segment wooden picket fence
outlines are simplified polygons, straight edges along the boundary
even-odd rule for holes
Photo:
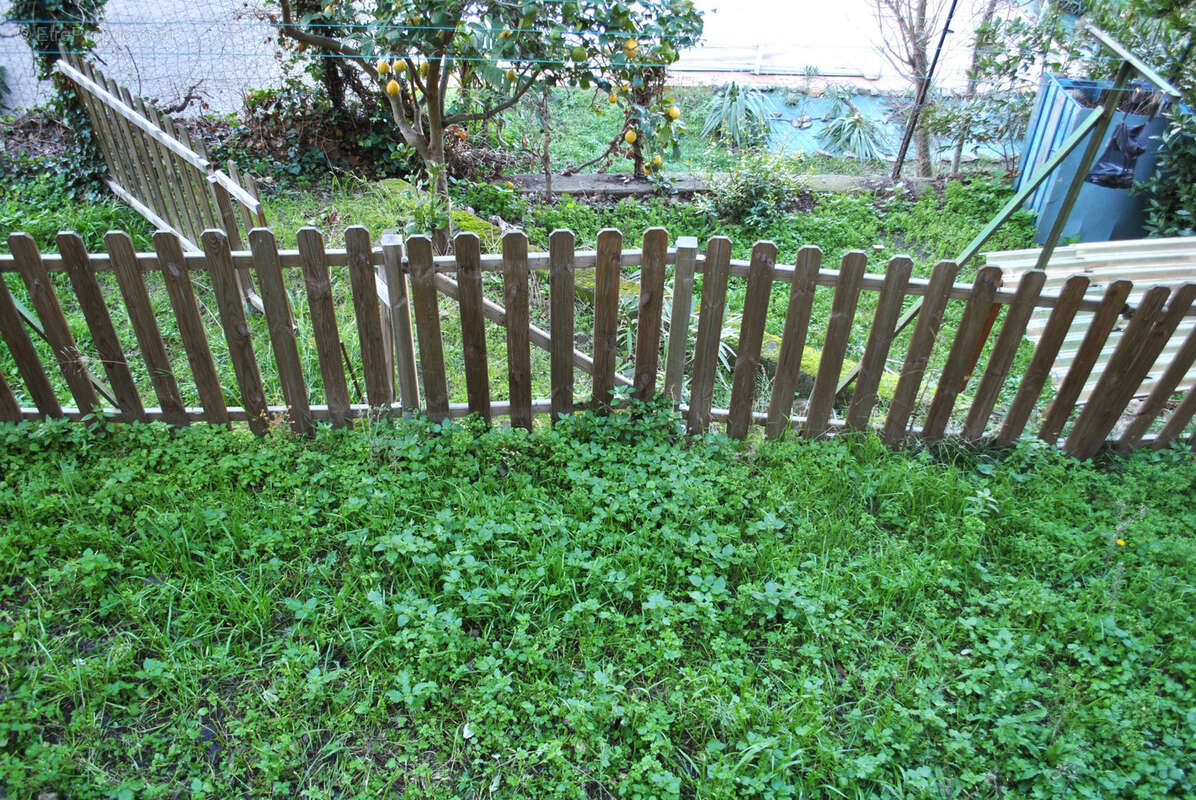
[[[327,249],[318,230],[301,230],[297,250],[279,251],[270,229],[252,230],[247,251],[234,249],[223,230],[202,233],[202,253],[188,253],[172,233],[157,233],[154,253],[135,253],[127,234],[109,233],[106,254],[88,254],[77,235],[61,234],[58,254],[40,254],[28,235],[9,236],[11,255],[0,256],[0,271],[20,273],[75,406],[65,408],[14,309],[12,294],[0,280],[0,330],[34,407],[20,407],[9,384],[0,375],[0,420],[102,414],[129,421],[162,419],[170,424],[246,422],[258,434],[279,423],[306,434],[319,419],[343,426],[363,415],[421,411],[435,420],[474,414],[530,429],[535,415],[561,416],[575,411],[575,371],[592,375],[591,408],[608,411],[619,399],[618,385],[640,400],[663,391],[681,411],[693,433],[720,422],[737,439],[759,424],[770,438],[791,430],[809,438],[872,427],[894,446],[914,436],[929,443],[951,436],[1005,447],[1021,436],[1037,410],[1038,436],[1081,458],[1093,455],[1114,435],[1120,448],[1164,447],[1182,436],[1196,411],[1196,394],[1191,389],[1175,404],[1172,392],[1196,359],[1196,334],[1190,336],[1143,402],[1129,410],[1137,389],[1182,318],[1195,315],[1196,284],[1148,289],[1137,306],[1128,309],[1129,281],[1112,281],[1100,299],[1085,299],[1089,278],[1073,275],[1058,294],[1043,294],[1044,273],[1026,271],[1014,287],[1003,288],[1000,268],[982,267],[970,284],[955,283],[956,264],[937,263],[928,280],[913,278],[910,258],[894,257],[882,274],[869,274],[864,253],[847,253],[838,269],[823,269],[818,247],[802,247],[793,267],[779,265],[773,243],[755,243],[748,261],[732,260],[730,240],[714,236],[700,253],[696,239],[683,237],[671,248],[665,229],[647,230],[640,249],[624,249],[619,231],[603,230],[593,251],[578,251],[571,231],[555,231],[547,253],[532,253],[522,232],[505,235],[501,254],[482,254],[474,234],[457,235],[452,255],[436,256],[429,237],[387,237],[375,248],[365,228],[349,228],[344,249]],[[185,408],[146,285],[145,273],[160,271],[201,405]],[[747,277],[726,409],[712,408],[729,279]],[[158,406],[144,406],[97,276],[113,272]],[[235,376],[239,406],[221,385],[199,311],[193,275],[206,273]],[[836,393],[861,292],[879,293],[850,402],[836,411]],[[756,397],[770,294],[776,281],[788,285],[788,299],[770,397]],[[450,403],[442,331],[442,296],[456,298],[467,403]],[[1053,362],[1077,312],[1093,312],[1083,343],[1048,407],[1037,408]],[[325,403],[314,404],[298,353],[291,298],[308,305]],[[994,414],[1028,321],[1038,308],[1050,309],[1050,318],[1011,400]],[[261,290],[272,358],[254,345],[236,278],[238,270],[253,270]],[[639,275],[633,366],[628,375],[617,371],[621,295],[633,275]],[[802,414],[794,415],[802,355],[810,325],[825,325],[824,347]],[[94,354],[79,350],[50,276],[65,271],[90,333]],[[492,400],[485,320],[505,327],[507,400]],[[347,271],[361,363],[349,364],[332,298]],[[550,330],[531,323],[529,275],[547,271]],[[592,270],[593,331],[575,330],[576,275]],[[890,353],[904,298],[921,297],[923,308],[903,353]],[[1087,403],[1076,403],[1107,337],[1123,321],[1124,330]],[[550,397],[532,398],[532,345],[550,352]],[[889,363],[901,365],[884,418],[874,421],[881,378]],[[483,297],[483,272],[502,273],[504,303]],[[111,385],[111,404],[98,397],[87,365],[99,363]],[[351,404],[345,374],[361,368],[367,402]],[[275,370],[284,403],[270,406],[263,388],[263,368]],[[828,320],[811,319],[817,290],[834,292]],[[927,366],[938,338],[949,348],[936,382]],[[940,330],[948,303],[964,304],[957,330]],[[696,275],[702,275],[696,338],[689,338]],[[996,311],[1006,307],[993,347],[985,349]],[[670,268],[672,325],[663,325]],[[589,337],[590,355],[575,346]]]

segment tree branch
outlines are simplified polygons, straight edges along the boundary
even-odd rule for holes
[[[538,76],[542,73],[543,69],[537,68],[511,97],[501,103],[480,112],[456,114],[446,118],[444,122],[445,126],[484,119],[507,109],[516,104],[534,84]]]

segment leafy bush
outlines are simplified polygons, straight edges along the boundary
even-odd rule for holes
[[[809,195],[802,178],[802,160],[774,154],[761,149],[751,151],[745,155],[735,169],[725,174],[714,176],[710,182],[711,193],[705,198],[714,214],[725,220],[757,226],[766,225],[808,202]]]
[[[28,233],[43,250],[57,251],[55,236],[60,231],[73,231],[81,236],[90,251],[103,251],[103,235],[110,230],[123,230],[129,232],[138,251],[152,250],[152,226],[131,208],[105,193],[72,187],[62,175],[48,172],[32,178],[21,175],[8,175],[0,181],[0,229],[5,234],[0,239],[0,247],[7,249],[6,233],[17,231]]]
[[[465,181],[455,181],[451,183],[450,192],[456,204],[472,208],[476,214],[485,218],[496,216],[515,224],[521,222],[528,208],[525,198],[514,189],[485,182]]]
[[[1196,591],[1196,458],[1183,448],[1079,464],[1033,442],[1003,457],[973,452],[891,452],[873,438],[735,444],[720,436],[684,437],[677,416],[634,408],[601,418],[583,413],[536,432],[407,419],[296,438],[198,425],[172,432],[158,425],[88,427],[71,423],[0,425],[0,659],[6,674],[0,701],[0,783],[11,795],[89,797],[368,796],[577,798],[591,794],[668,800],[722,798],[873,797],[1191,797],[1196,759],[1196,626],[1189,601]]]
[[[1168,129],[1160,136],[1156,175],[1135,190],[1147,195],[1147,206],[1145,228],[1148,236],[1196,236],[1196,115],[1176,108],[1171,112]]]
[[[557,204],[538,206],[531,211],[525,220],[526,232],[533,241],[545,246],[553,229],[567,228],[575,232],[579,245],[592,246],[596,240],[598,232],[605,228],[616,228],[622,231],[626,241],[635,242],[647,228],[658,226],[667,228],[671,236],[692,235],[703,239],[725,232],[705,208],[697,204],[673,202],[661,197],[642,201],[627,198],[610,207],[596,207],[580,203],[566,194]]]
[[[764,95],[757,89],[728,82],[707,102],[705,109],[706,117],[701,133],[703,138],[719,138],[737,149],[762,143],[768,132],[768,112]]]

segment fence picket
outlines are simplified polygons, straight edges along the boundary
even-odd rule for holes
[[[1024,373],[1017,392],[1003,421],[994,443],[996,447],[1006,447],[1012,444],[1022,433],[1046,382],[1056,358],[1090,282],[1089,278],[1083,275],[1073,275],[1067,279],[1060,293],[1059,303],[1052,310],[1029,365]]]
[[[818,247],[807,245],[799,250],[790,289],[786,314],[766,423],[766,436],[773,440],[790,427],[791,413],[796,393],[797,383],[801,373],[801,364],[808,332],[817,279],[821,262],[821,251]]]
[[[1196,284],[1188,283],[1175,289],[1165,309],[1162,303],[1167,302],[1168,288],[1159,286],[1153,287],[1143,297],[1113,355],[1105,366],[1090,398],[1065,442],[1065,450],[1077,458],[1086,459],[1098,452],[1179,323],[1196,298]]]
[[[0,332],[9,348],[19,374],[23,381],[29,394],[43,417],[62,417],[63,413],[61,406],[38,357],[5,281],[0,278]]]
[[[117,126],[114,113],[87,89],[81,89],[80,95],[86,97],[93,112],[93,121],[98,123],[102,133],[101,142],[107,144],[106,151],[113,160],[112,177],[125,188],[131,190],[133,186],[131,167],[127,153],[122,145],[126,140]],[[80,72],[87,78],[100,84],[90,63],[80,59],[77,65]]]
[[[97,281],[81,237],[73,233],[62,232],[57,235],[58,249],[92,339],[97,354],[112,388],[112,393],[123,420],[129,422],[145,419],[145,410],[129,369],[122,346],[113,326],[103,293]]]
[[[709,426],[714,384],[717,371],[719,350],[730,268],[731,241],[726,237],[716,236],[708,239],[699,314],[699,323],[696,341],[690,403],[687,419],[687,428],[690,433],[704,433]]]
[[[1122,449],[1129,449],[1137,446],[1148,429],[1164,408],[1180,382],[1196,362],[1196,326],[1189,333],[1147,398],[1136,411],[1116,443]]]
[[[1045,281],[1046,273],[1040,270],[1031,270],[1022,275],[1013,301],[1008,307],[1003,325],[991,354],[988,365],[981,379],[960,436],[964,442],[976,442],[983,436],[987,423],[1006,380],[1011,365]]]
[[[323,238],[317,228],[305,227],[298,231],[297,237],[309,310],[325,394],[333,427],[351,427],[350,406],[338,327],[332,293]]]
[[[38,317],[42,324],[44,335],[53,352],[59,367],[78,409],[84,414],[102,409],[88,370],[68,325],[34,240],[25,233],[13,233],[8,236],[8,244]]]
[[[257,435],[263,435],[269,427],[270,417],[250,331],[247,323],[227,235],[220,230],[208,230],[201,238],[225,337],[241,397],[241,404],[246,414],[249,427]]]
[[[105,237],[106,246],[114,268],[121,293],[164,420],[172,426],[185,426],[189,424],[189,418],[183,405],[168,353],[163,342],[151,302],[130,237],[122,232],[110,232]]]
[[[484,297],[480,261],[480,241],[477,235],[472,233],[461,233],[454,238],[454,248],[458,267],[457,278],[463,353],[468,404],[471,412],[480,415],[488,425],[491,421],[491,403],[488,368],[488,358],[484,317],[482,307]]]
[[[3,374],[4,373],[0,373],[0,422],[18,422],[21,418],[21,410],[9,385]]]
[[[923,427],[922,438],[929,442],[940,440],[943,436],[957,397],[964,389],[973,355],[983,347],[992,302],[1001,280],[1001,270],[996,267],[984,267],[978,271],[944,366]]]
[[[635,367],[633,379],[633,397],[646,403],[655,393],[659,358],[666,264],[668,245],[668,233],[663,227],[653,227],[645,231],[643,238],[635,350]]]
[[[191,193],[187,189],[188,175],[194,167],[179,161],[156,139],[155,140],[162,152],[170,183],[171,192],[177,213],[172,222],[179,231],[185,232],[192,242],[198,243],[206,226],[198,215]],[[146,107],[147,119],[163,131],[168,132],[169,128],[164,114],[154,107]],[[232,230],[225,228],[226,233],[229,237],[230,248],[237,250],[243,249],[242,240],[235,224]],[[242,268],[242,282],[249,273],[249,268]]]
[[[204,412],[204,420],[214,424],[229,424],[229,418],[222,389],[197,305],[191,280],[185,265],[181,246],[177,234],[160,231],[152,237],[170,301],[177,321],[180,334]]]
[[[728,435],[739,440],[745,438],[752,422],[755,400],[757,379],[759,374],[762,343],[778,250],[773,242],[756,242],[751,253],[748,280],[734,366],[727,427]]]
[[[672,401],[675,407],[680,402],[689,333],[698,243],[696,237],[686,237],[678,238],[677,245],[665,375],[664,392]]]
[[[844,255],[836,286],[819,366],[810,399],[802,434],[807,437],[820,437],[826,433],[833,406],[860,291],[860,280],[866,266],[866,257],[863,252],[853,251]]]
[[[352,226],[346,230],[345,237],[354,309],[368,402],[373,409],[388,409],[392,400],[393,383],[385,353],[381,319],[378,307],[376,279],[369,233],[363,226]]]
[[[895,332],[895,328],[913,266],[912,260],[904,256],[896,256],[889,261],[863,357],[860,362],[858,374],[846,417],[846,425],[848,429],[861,430],[866,428],[874,406],[880,381]]]
[[[161,215],[171,222],[177,234],[188,236],[187,232],[179,226],[177,221],[181,218],[181,209],[180,198],[172,169],[172,161],[169,154],[157,139],[150,137],[144,137],[144,142],[160,183],[158,189],[165,205],[159,210]],[[154,121],[149,107],[142,98],[138,97],[135,101],[135,110],[147,119]],[[230,238],[236,250],[236,240]],[[195,237],[189,236],[190,241],[196,242]]]
[[[897,446],[905,440],[909,423],[942,319],[953,282],[959,267],[953,262],[942,261],[935,265],[911,339],[882,433],[882,438],[892,446]]]
[[[510,421],[511,427],[523,427],[530,431],[532,427],[531,396],[531,373],[529,332],[530,320],[527,253],[528,245],[526,235],[516,230],[503,236],[502,247],[504,270],[504,302],[507,314],[506,334],[508,369],[509,401],[511,405]]]
[[[387,234],[382,237],[383,258],[391,315],[394,361],[401,404],[404,411],[415,411],[419,406],[418,374],[411,314],[410,289],[407,274],[403,267],[403,243],[397,235]]]
[[[1057,441],[1094,366],[1104,347],[1106,341],[1126,305],[1126,301],[1132,288],[1132,282],[1125,280],[1117,280],[1109,283],[1065,378],[1060,385],[1044,416],[1044,420],[1038,434],[1039,439],[1053,444]]]
[[[615,229],[605,229],[599,232],[597,240],[597,261],[595,269],[593,361],[594,365],[592,402],[596,409],[601,411],[610,410],[617,361],[618,311],[621,276],[620,264],[621,260],[622,233]]]
[[[267,322],[270,340],[291,426],[296,433],[307,434],[313,425],[308,397],[295,337],[295,328],[274,236],[269,229],[257,228],[250,232],[250,241]]]
[[[1162,449],[1168,447],[1182,434],[1184,429],[1196,414],[1196,387],[1192,387],[1185,394],[1155,438],[1152,444],[1153,449]],[[1196,435],[1192,440],[1192,446],[1196,450]]]
[[[573,412],[574,380],[573,354],[575,285],[574,266],[575,239],[571,231],[558,229],[551,232],[549,244],[550,276],[550,335],[551,341],[550,364],[551,406],[553,421]]]
[[[428,416],[435,421],[441,421],[448,416],[449,406],[435,276],[435,269],[431,239],[426,236],[415,236],[407,241],[407,250],[411,273],[411,288],[419,346],[419,356]]]

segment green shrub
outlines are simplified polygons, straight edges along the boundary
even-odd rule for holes
[[[528,207],[526,199],[514,189],[485,182],[459,180],[451,182],[450,193],[455,203],[472,208],[477,215],[486,218],[497,216],[515,225],[521,222]]]
[[[55,236],[60,231],[72,231],[80,235],[90,251],[104,251],[103,235],[110,230],[124,230],[130,234],[137,251],[151,250],[152,226],[131,208],[108,195],[92,189],[86,190],[73,187],[63,175],[47,172],[36,177],[28,177],[27,172],[18,176],[9,175],[0,180],[0,230],[4,235],[0,248],[7,250],[6,234],[18,231],[30,234],[42,250],[57,251]]]
[[[718,138],[735,149],[761,144],[767,136],[769,116],[765,96],[757,89],[730,82],[725,84],[710,98],[704,109],[706,115],[701,134],[702,138]]]
[[[714,214],[724,220],[756,226],[767,225],[807,202],[810,197],[803,180],[803,164],[802,159],[773,154],[763,149],[757,149],[746,154],[735,168],[724,174],[712,177],[710,184],[711,192],[705,199]]]
[[[1135,189],[1147,197],[1145,228],[1149,236],[1163,237],[1196,235],[1196,114],[1176,108],[1170,114],[1168,129],[1159,137],[1160,146],[1155,177]]]

